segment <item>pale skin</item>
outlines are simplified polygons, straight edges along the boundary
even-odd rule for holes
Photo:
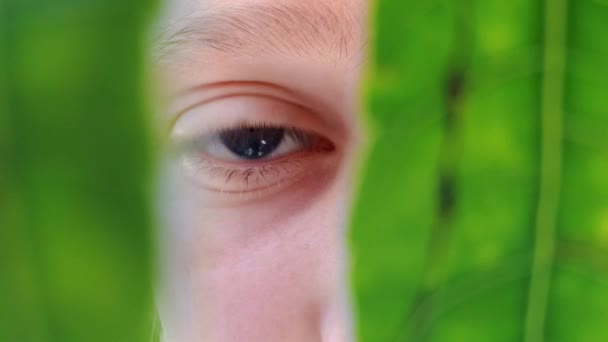
[[[167,0],[161,27],[164,32],[156,63],[160,75],[163,131],[167,132],[167,157],[163,165],[160,205],[164,223],[161,239],[162,286],[159,292],[159,309],[165,342],[229,341],[302,342],[327,341],[352,341],[352,319],[348,285],[347,229],[351,191],[361,139],[357,98],[365,41],[366,4],[360,0]],[[255,130],[266,135],[244,141],[243,135]]]

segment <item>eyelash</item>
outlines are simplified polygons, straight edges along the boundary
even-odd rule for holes
[[[303,169],[302,164],[298,157],[294,158],[287,157],[278,161],[272,162],[266,165],[248,167],[241,169],[234,168],[230,169],[220,166],[206,165],[208,166],[201,166],[201,171],[207,171],[223,177],[224,183],[228,183],[233,179],[238,178],[242,180],[248,187],[250,178],[258,176],[264,178],[268,175],[272,174],[277,177],[281,177],[281,173],[286,173],[288,168],[294,168]],[[242,191],[233,191],[241,193],[247,192],[247,190]],[[222,192],[234,192],[232,191],[219,191]]]
[[[329,140],[315,133],[306,131],[293,127],[267,122],[252,122],[242,121],[230,126],[213,130],[200,134],[186,142],[187,148],[185,161],[188,167],[194,171],[198,178],[209,179],[209,183],[213,183],[215,179],[221,179],[222,184],[214,186],[208,184],[204,184],[206,188],[223,193],[248,193],[275,187],[290,181],[295,181],[297,177],[305,175],[305,163],[312,157],[319,154],[330,153],[336,148]],[[212,157],[200,152],[196,147],[196,143],[201,141],[206,136],[216,136],[247,129],[280,129],[284,130],[285,137],[292,139],[300,144],[300,149],[293,153],[268,159],[252,160],[241,160],[237,163],[228,161],[216,160]],[[251,189],[250,184],[254,179],[259,184],[261,180],[266,181],[273,176],[276,181],[257,189]]]
[[[211,133],[221,134],[228,133],[239,130],[252,129],[281,129],[285,130],[285,133],[291,137],[302,143],[306,143],[305,139],[307,134],[311,134],[312,133],[307,133],[302,130],[295,127],[289,127],[282,125],[273,123],[265,122],[253,122],[253,123],[242,121],[233,126],[220,129]]]

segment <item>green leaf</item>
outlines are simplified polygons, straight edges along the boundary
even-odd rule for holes
[[[143,25],[150,13],[151,3],[147,1],[89,0],[1,0],[0,9],[0,341],[115,342],[149,341],[152,330],[152,226],[149,191],[152,161],[150,138],[142,81],[144,77],[143,50]]]
[[[596,0],[431,1],[379,0],[376,5],[371,67],[365,85],[373,144],[362,170],[362,181],[353,217],[351,238],[358,335],[361,341],[600,341],[608,337],[603,327],[608,308],[608,146],[604,135],[608,132],[608,99],[605,95],[608,70],[604,62],[608,56],[608,3]]]

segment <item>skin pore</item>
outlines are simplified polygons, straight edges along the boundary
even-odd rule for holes
[[[164,342],[226,341],[352,341],[352,321],[349,302],[346,227],[354,167],[360,139],[357,123],[357,90],[364,56],[366,5],[362,0],[167,0],[160,27],[163,33],[155,55],[163,107],[161,121],[168,140],[167,155],[163,164],[160,203],[164,226],[161,238],[162,284],[158,297]]]

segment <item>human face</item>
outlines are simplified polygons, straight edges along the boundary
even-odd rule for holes
[[[162,240],[162,284],[159,306],[165,342],[228,341],[351,341],[347,256],[345,240],[350,190],[359,141],[356,100],[365,39],[366,4],[360,0],[168,0],[161,25],[165,33],[156,55],[165,107],[162,120],[168,132],[169,141],[162,179],[161,205],[164,221]]]

